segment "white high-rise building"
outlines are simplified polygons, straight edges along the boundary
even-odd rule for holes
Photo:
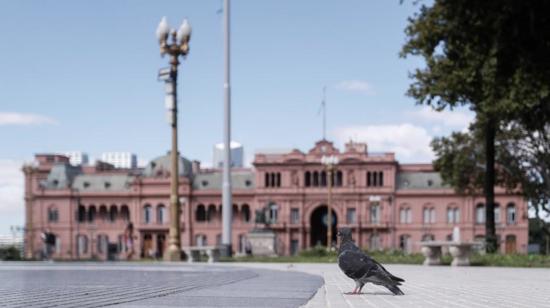
[[[137,156],[129,152],[106,152],[102,154],[102,161],[111,164],[116,168],[124,168],[128,169],[137,167]]]
[[[231,155],[231,167],[239,168],[244,166],[244,150],[243,145],[234,141],[230,141]],[[213,153],[213,168],[223,168],[223,163],[224,143],[219,143],[214,146]]]
[[[76,166],[81,165],[85,165],[89,163],[89,158],[87,153],[83,153],[82,151],[65,151],[67,152],[62,152],[58,154],[60,154],[69,157],[69,161],[71,165]]]

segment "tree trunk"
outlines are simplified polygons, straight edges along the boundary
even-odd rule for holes
[[[486,238],[487,244],[486,251],[489,253],[494,253],[498,251],[498,244],[495,229],[494,202],[495,167],[495,124],[493,119],[489,118],[486,124],[486,179],[485,177],[486,184],[485,188],[486,206]]]

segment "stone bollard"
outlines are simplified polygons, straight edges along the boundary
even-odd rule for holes
[[[422,253],[426,258],[423,263],[424,267],[425,266],[441,265],[441,246],[424,246],[420,249]]]

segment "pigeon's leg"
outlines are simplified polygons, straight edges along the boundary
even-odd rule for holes
[[[351,292],[344,292],[345,295],[353,295],[358,294],[357,291],[358,288],[357,287]]]

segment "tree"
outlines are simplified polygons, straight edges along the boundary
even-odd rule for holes
[[[421,5],[420,12],[409,18],[409,24],[405,30],[407,40],[400,54],[403,58],[410,55],[424,57],[427,67],[414,70],[410,77],[414,80],[406,94],[416,99],[417,104],[430,105],[439,111],[465,105],[476,113],[478,124],[483,127],[483,149],[480,144],[478,154],[484,151],[485,162],[486,234],[488,252],[495,252],[497,243],[494,224],[495,140],[497,128],[515,120],[529,130],[540,128],[550,121],[550,33],[550,1],[526,0],[522,1],[512,0],[466,0],[462,1],[436,0],[432,7]]]
[[[516,121],[504,126],[498,127],[496,131],[495,146],[495,160],[496,164],[495,173],[495,179],[496,185],[505,187],[509,193],[521,193],[528,201],[530,206],[535,212],[536,221],[543,227],[544,223],[539,214],[550,216],[550,123],[538,130],[529,130]],[[458,194],[478,194],[484,187],[486,173],[485,156],[482,145],[484,141],[483,127],[476,122],[472,124],[467,132],[455,132],[449,137],[435,138],[432,142],[432,147],[437,157],[434,163],[435,170],[440,172],[444,183],[452,186]],[[542,228],[540,232],[545,232],[550,236],[550,230]]]

